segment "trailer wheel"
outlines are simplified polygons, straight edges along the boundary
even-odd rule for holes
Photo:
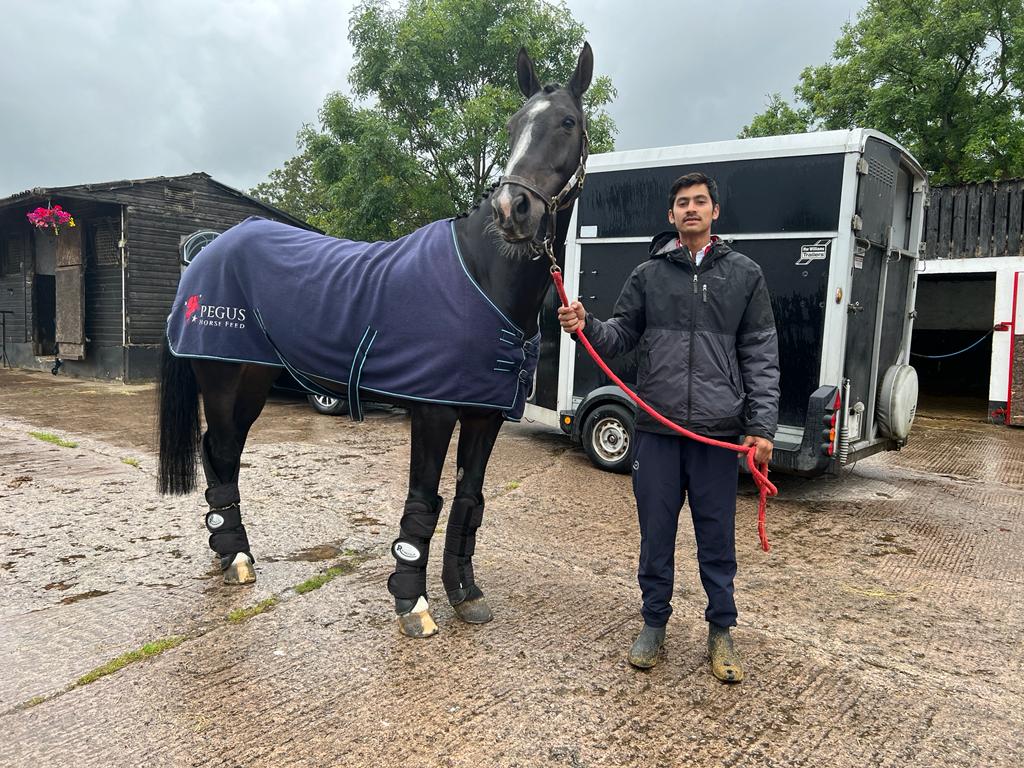
[[[582,433],[584,450],[594,465],[603,470],[625,474],[629,472],[632,440],[634,425],[634,416],[628,409],[620,405],[608,403],[596,407],[586,418]]]

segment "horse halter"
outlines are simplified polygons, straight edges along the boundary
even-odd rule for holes
[[[498,188],[511,184],[522,187],[539,199],[545,207],[547,216],[547,229],[543,245],[544,251],[552,262],[552,270],[559,270],[553,247],[556,231],[556,216],[558,211],[568,209],[582,193],[586,173],[586,163],[589,156],[589,136],[585,126],[582,131],[581,157],[578,167],[559,192],[551,198],[530,180],[515,175],[503,176],[498,183]]]

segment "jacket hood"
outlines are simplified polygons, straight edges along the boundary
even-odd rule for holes
[[[668,260],[688,264],[692,264],[688,249],[677,245],[678,233],[674,230],[662,232],[654,237],[649,248],[650,259],[664,258]],[[732,251],[731,247],[716,236],[712,236],[712,246],[703,263]]]

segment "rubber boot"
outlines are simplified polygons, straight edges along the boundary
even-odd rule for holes
[[[654,667],[658,661],[659,652],[664,643],[665,635],[665,627],[656,628],[645,624],[633,644],[628,655],[628,662],[635,667],[642,669],[648,669]]]
[[[734,644],[729,628],[719,626],[709,623],[708,650],[713,674],[718,680],[728,683],[737,683],[742,681],[744,676],[741,660]]]

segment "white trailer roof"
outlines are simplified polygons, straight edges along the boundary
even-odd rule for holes
[[[897,142],[881,132],[862,128],[846,130],[827,131],[662,147],[594,154],[588,158],[587,171],[591,173],[664,166],[751,159],[856,152],[862,152],[868,138],[876,138],[899,149],[906,160],[922,178],[927,176],[913,156]]]

